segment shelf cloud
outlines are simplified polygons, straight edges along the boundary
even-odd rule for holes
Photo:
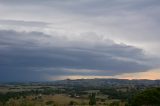
[[[160,43],[159,28],[160,24],[159,22],[160,16],[158,13],[160,9],[160,4],[159,0],[106,0],[83,0],[79,1],[73,0],[30,0],[0,0],[0,74],[0,81],[38,81],[49,80],[59,78],[70,76],[73,78],[80,76],[87,78],[93,78],[96,76],[104,78],[105,76],[109,78],[117,76],[118,79],[120,75],[133,75],[132,78],[136,78],[134,73],[146,73],[150,70],[156,70],[158,72],[160,60]],[[155,72],[148,72],[155,74]]]

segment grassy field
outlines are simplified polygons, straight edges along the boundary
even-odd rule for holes
[[[20,86],[0,86],[0,93],[14,92],[18,92],[25,91],[35,90],[40,89],[38,90],[43,89],[43,86],[22,86],[18,85]],[[48,87],[52,89],[56,89],[55,88],[54,86],[46,86],[44,87]]]
[[[79,104],[85,104],[83,103],[88,104],[89,102],[89,100],[88,99],[78,98],[72,98],[67,95],[63,94],[57,94],[53,96],[43,96],[43,100],[48,101],[53,101],[57,104],[63,105],[68,104],[71,102],[69,101],[74,101],[78,103]]]
[[[13,104],[13,106],[53,106],[54,103],[57,106],[66,106],[73,102],[79,105],[89,105],[89,96],[91,93],[95,93],[96,95],[96,101],[97,105],[104,105],[108,106],[110,104],[114,102],[121,102],[120,100],[116,99],[109,99],[108,96],[101,93],[100,90],[84,90],[85,94],[79,95],[81,96],[70,95],[70,94],[66,92],[67,93],[62,93],[54,90],[59,89],[53,86],[23,86],[21,85],[17,86],[4,86],[6,87],[1,86],[0,89],[0,93],[4,93],[4,94],[8,92],[16,93],[17,92],[27,91],[29,93],[28,91],[37,90],[50,92],[51,89],[51,92],[58,92],[51,94],[53,93],[44,94],[41,92],[38,93],[34,92],[30,92],[30,95],[24,96],[26,97],[20,96],[17,98],[13,98],[9,99],[6,103],[7,106],[10,106],[10,104]],[[65,88],[61,88],[62,91]],[[52,105],[47,105],[47,104],[51,104]],[[123,103],[122,105],[119,106],[123,106]],[[1,106],[1,103],[0,105]]]

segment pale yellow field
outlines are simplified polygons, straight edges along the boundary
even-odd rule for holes
[[[72,98],[64,94],[56,94],[58,95],[50,96],[43,96],[44,100],[47,101],[52,100],[50,101],[55,101],[56,104],[65,105],[65,104],[69,104],[70,101],[74,101],[80,104],[84,103],[88,104],[89,102],[89,100],[80,98]]]

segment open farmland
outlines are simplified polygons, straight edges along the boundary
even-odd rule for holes
[[[146,81],[140,80],[136,81],[132,80],[126,80],[104,79],[95,79],[89,80],[85,79],[87,80],[65,80],[52,82],[32,83],[17,83],[11,84],[9,83],[5,84],[1,84],[0,89],[0,104],[3,106],[12,106],[11,104],[15,104],[13,106],[62,106],[89,105],[94,105],[92,104],[107,106],[124,106],[133,102],[131,101],[134,100],[134,96],[145,90],[153,88],[157,88],[158,89],[154,92],[159,92],[159,84],[158,80],[156,81],[149,81],[151,80]],[[88,82],[88,85],[84,84]],[[94,84],[92,83],[94,80]],[[105,81],[105,86],[104,84]],[[144,85],[145,82],[145,87]]]

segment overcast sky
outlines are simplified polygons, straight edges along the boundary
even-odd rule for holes
[[[82,78],[118,78],[141,79],[145,78],[152,79],[160,79],[160,34],[160,0],[0,0],[0,81],[43,81],[64,79],[69,78],[73,79]]]

